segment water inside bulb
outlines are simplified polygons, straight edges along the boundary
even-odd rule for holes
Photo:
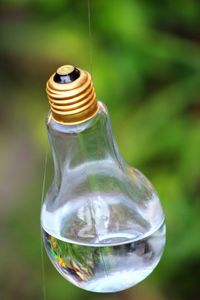
[[[139,171],[129,166],[121,156],[113,136],[109,118],[105,105],[99,102],[99,110],[93,118],[83,124],[70,126],[60,124],[48,117],[47,127],[54,160],[54,167],[55,171],[53,183],[48,192],[42,207],[41,218],[45,248],[51,261],[59,273],[67,280],[77,286],[90,291],[99,292],[117,292],[133,286],[148,276],[158,263],[162,255],[165,244],[165,231],[164,214],[157,193],[147,178]]]
[[[106,246],[90,245],[82,245],[73,243],[73,241],[65,242],[43,231],[45,247],[49,257],[55,267],[62,276],[70,282],[83,289],[95,292],[115,292],[123,290],[135,285],[149,275],[158,263],[161,257],[165,243],[165,226],[163,223],[157,230],[148,236],[126,243],[122,241],[126,239],[125,237],[117,236],[114,237],[116,244],[110,243],[110,238],[104,240]]]

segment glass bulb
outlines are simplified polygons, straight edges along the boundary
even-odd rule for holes
[[[97,109],[83,120],[79,113],[80,121],[65,114],[58,116],[59,112],[66,111],[66,108],[53,113],[52,101],[53,97],[48,95],[50,99],[51,110],[47,122],[47,129],[53,156],[55,172],[53,182],[47,194],[42,207],[41,220],[45,247],[49,257],[55,267],[62,276],[70,282],[79,287],[93,292],[115,292],[123,290],[135,285],[149,275],[159,262],[165,245],[165,227],[163,211],[157,194],[150,182],[142,173],[131,167],[125,162],[120,154],[113,135],[107,109],[100,101],[96,102]],[[77,75],[71,82],[60,83],[56,72],[56,85],[66,86],[77,81]],[[68,102],[71,96],[67,98],[65,93],[65,100],[56,100]]]

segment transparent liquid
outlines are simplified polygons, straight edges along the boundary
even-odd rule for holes
[[[144,279],[151,273],[158,263],[162,255],[165,244],[165,226],[163,223],[154,233],[138,240],[132,240],[131,242],[117,243],[117,240],[121,241],[122,240],[121,236],[115,237],[116,245],[112,244],[106,244],[106,246],[90,245],[92,246],[77,244],[60,240],[43,230],[44,244],[50,259],[57,270],[66,280],[83,289],[95,292],[115,292],[123,290],[135,285]]]

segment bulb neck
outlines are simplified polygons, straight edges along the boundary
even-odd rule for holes
[[[114,138],[112,132],[110,121],[106,108],[100,101],[99,104],[99,109],[96,115],[88,121],[74,126],[56,123],[51,114],[48,119],[47,126],[49,139],[52,150],[54,160],[55,176],[54,181],[59,189],[61,183],[69,178],[72,180],[79,180],[78,178],[89,172],[95,173],[99,171],[97,167],[101,168],[106,165],[111,166],[124,165]]]
[[[61,67],[51,76],[47,82],[46,89],[47,94],[49,101],[52,117],[55,121],[61,124],[65,124],[69,125],[80,124],[90,119],[97,113],[98,107],[96,96],[91,77],[89,73],[81,69],[76,68],[70,65],[66,65]]]

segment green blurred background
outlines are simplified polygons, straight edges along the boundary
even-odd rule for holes
[[[0,300],[42,299],[42,280],[39,217],[45,155],[48,144],[44,124],[45,116],[48,110],[48,103],[45,93],[45,82],[58,66],[70,63],[92,71],[98,97],[107,104],[112,121],[114,132],[122,154],[128,162],[139,169],[150,178],[160,195],[166,215],[167,229],[167,243],[164,255],[159,265],[149,278],[137,286],[124,292],[116,294],[100,295],[83,291],[66,282],[56,271],[45,255],[45,278],[47,294],[47,300],[88,299],[129,300],[200,299],[200,165],[200,2],[193,0],[174,1],[170,0],[157,1],[141,0],[91,0],[91,15],[92,43],[89,42],[87,0],[0,0],[0,58],[1,62],[0,77],[1,104],[0,115],[0,205],[0,230],[1,234],[0,247]],[[46,190],[51,181],[53,170],[49,149]],[[90,61],[91,51],[93,59],[92,68]]]

